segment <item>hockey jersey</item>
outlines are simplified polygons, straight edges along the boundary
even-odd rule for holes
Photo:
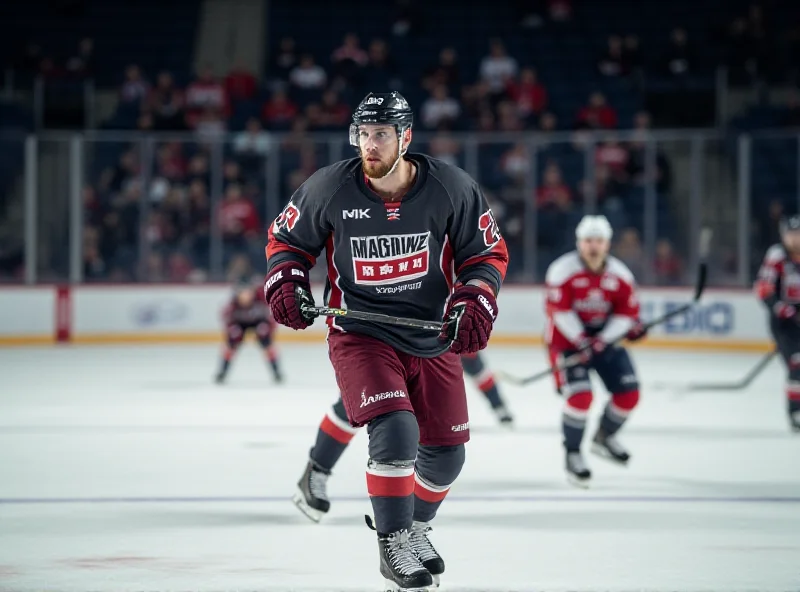
[[[508,252],[496,221],[478,184],[461,169],[422,154],[406,154],[418,166],[414,184],[399,202],[385,202],[371,190],[363,173],[360,158],[349,159],[318,170],[296,192],[269,230],[269,241],[266,251],[269,269],[289,259],[311,268],[325,248],[328,270],[324,300],[326,305],[433,321],[442,321],[447,300],[456,281],[464,283],[472,279],[482,280],[499,292],[508,265]],[[404,352],[423,357],[433,357],[448,349],[435,332],[352,320],[343,317],[326,319],[331,330],[361,332],[382,340]]]
[[[254,326],[264,322],[274,324],[268,304],[264,300],[262,295],[261,299],[257,296],[255,300],[248,306],[241,306],[235,297],[224,309],[222,315],[224,324],[229,325],[237,325],[245,327]]]
[[[639,319],[639,304],[633,275],[626,265],[610,255],[602,272],[594,273],[585,266],[576,250],[557,258],[549,267],[546,274],[546,309],[547,321],[545,339],[550,348],[559,351],[575,349],[585,337],[598,336],[606,342],[611,342],[628,333]]]
[[[800,304],[800,263],[795,262],[790,258],[783,245],[777,243],[768,250],[760,267],[755,285],[755,290],[758,297],[772,310],[778,302],[796,306]]]

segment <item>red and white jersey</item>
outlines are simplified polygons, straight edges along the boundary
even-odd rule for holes
[[[261,299],[257,297],[249,306],[241,306],[234,297],[223,310],[222,315],[223,323],[227,325],[255,326],[261,323],[267,323],[273,326],[274,323],[269,306],[264,300],[262,295]]]
[[[757,296],[771,308],[778,301],[791,305],[800,305],[800,262],[793,261],[782,244],[775,244],[767,252],[760,268],[755,286]]]
[[[546,306],[547,322],[545,339],[550,348],[559,351],[573,349],[588,336],[597,336],[608,343],[626,334],[639,319],[639,305],[634,276],[624,263],[612,256],[607,257],[606,264],[601,273],[593,273],[585,265],[576,250],[557,258],[549,267],[546,274]]]

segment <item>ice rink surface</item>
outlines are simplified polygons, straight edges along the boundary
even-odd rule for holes
[[[363,515],[371,510],[365,487],[366,433],[358,434],[329,482],[333,509],[320,526],[310,522],[289,503],[322,416],[338,395],[324,345],[282,347],[286,385],[274,387],[255,346],[244,347],[224,387],[212,384],[219,348],[215,346],[78,347],[0,350],[0,591],[379,591],[381,585],[374,534],[365,527]],[[502,385],[517,422],[514,432],[497,427],[481,395],[470,385],[472,441],[468,445],[466,466],[435,521],[432,540],[447,561],[443,590],[450,591],[800,591],[800,436],[790,435],[785,417],[782,366],[775,360],[746,392],[688,393],[679,388],[687,380],[735,380],[757,362],[759,354],[674,353],[640,349],[633,353],[643,382],[642,402],[620,437],[634,455],[630,467],[622,468],[586,453],[595,475],[591,490],[575,490],[564,480],[559,421],[561,403],[546,380],[525,389]],[[493,368],[529,375],[544,366],[541,349],[488,349]],[[607,396],[598,385],[589,437]]]

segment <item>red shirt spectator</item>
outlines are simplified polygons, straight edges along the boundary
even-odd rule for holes
[[[344,38],[342,45],[334,51],[331,60],[336,63],[348,60],[361,67],[366,66],[369,60],[367,52],[360,47],[358,37],[352,33],[348,33]]]
[[[595,162],[600,166],[607,166],[613,176],[617,177],[625,173],[629,158],[628,151],[620,144],[618,140],[614,139],[606,142],[598,146],[595,153]]]
[[[531,68],[524,68],[520,74],[519,80],[510,80],[507,86],[507,92],[509,96],[515,103],[521,116],[527,117],[533,114],[538,114],[544,110],[547,104],[547,93],[545,88],[542,84],[538,82],[536,71]]]
[[[187,111],[187,122],[192,128],[196,124],[200,113],[210,108],[227,118],[229,114],[229,108],[227,94],[223,86],[214,76],[212,70],[205,66],[196,80],[191,83],[186,89],[185,100]]]
[[[615,128],[618,123],[618,117],[616,112],[612,107],[607,104],[605,97],[601,92],[594,92],[590,97],[589,104],[581,109],[578,114],[577,120],[579,124],[596,129],[608,129]]]
[[[234,100],[248,100],[255,96],[257,88],[257,84],[255,76],[241,63],[237,63],[226,77],[224,83],[226,92],[229,99]]]
[[[281,90],[276,90],[268,101],[263,104],[262,111],[262,119],[270,126],[288,126],[298,113],[298,107],[288,99],[287,94]]]
[[[560,168],[554,163],[550,163],[546,168],[544,172],[544,183],[537,189],[536,196],[536,201],[537,207],[541,207],[554,206],[565,210],[571,203],[572,199],[572,195],[569,187],[563,180]]]
[[[340,101],[338,95],[334,90],[328,89],[323,93],[322,98],[320,117],[320,122],[324,127],[340,128],[346,125],[350,117],[350,109],[347,104]]]
[[[225,194],[225,198],[219,209],[219,222],[223,235],[227,238],[235,238],[244,235],[252,235],[258,232],[261,224],[254,204],[243,197],[240,185],[230,185]]]

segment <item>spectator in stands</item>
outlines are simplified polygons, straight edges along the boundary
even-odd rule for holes
[[[443,85],[450,89],[455,89],[459,88],[461,82],[460,77],[460,69],[458,63],[458,58],[456,50],[451,47],[445,47],[439,52],[438,62],[428,68],[425,73],[422,82],[422,87],[430,93],[435,86]]]
[[[350,85],[359,86],[363,79],[364,70],[369,61],[369,57],[366,51],[360,45],[359,39],[357,35],[353,33],[347,33],[344,38],[342,45],[332,52],[331,60],[333,67],[333,73],[334,77],[340,78]]]
[[[538,80],[536,70],[529,67],[522,69],[518,79],[510,79],[507,86],[507,93],[510,99],[515,103],[519,116],[527,122],[532,123],[547,106],[547,92],[544,86]]]
[[[627,180],[627,167],[629,156],[627,149],[622,145],[617,138],[610,138],[598,144],[595,150],[595,165],[607,167],[611,175],[617,180],[622,181]]]
[[[572,206],[572,193],[569,187],[564,181],[560,167],[554,162],[549,162],[545,168],[543,174],[543,184],[537,189],[536,196],[536,204],[538,208],[555,208],[566,211]]]
[[[632,34],[630,34],[625,36],[623,44],[623,62],[629,74],[641,72],[642,66],[642,57],[639,37]]]
[[[227,125],[222,113],[215,107],[209,106],[204,109],[196,120],[195,127],[195,132],[199,143],[212,143],[220,141],[223,137],[227,130]]]
[[[223,164],[223,188],[226,192],[230,186],[235,185],[239,186],[243,185],[244,181],[243,175],[239,163],[234,160],[226,160]]]
[[[195,128],[202,119],[205,128],[212,127],[216,128],[224,127],[212,122],[225,118],[229,115],[229,108],[227,94],[223,85],[215,76],[210,66],[204,66],[194,81],[190,83],[186,90],[185,100],[186,112],[186,121],[189,128]]]
[[[654,274],[656,283],[660,285],[678,285],[682,282],[683,272],[683,266],[681,261],[675,252],[672,243],[667,239],[659,239],[656,245],[656,250],[653,265]]]
[[[320,91],[326,86],[327,80],[327,75],[325,71],[322,67],[315,63],[314,57],[310,54],[304,54],[301,58],[297,66],[292,69],[289,75],[289,81],[295,88],[307,91]]]
[[[480,79],[487,84],[490,95],[497,101],[505,95],[507,85],[510,80],[517,75],[518,69],[517,61],[512,57],[507,54],[505,46],[500,39],[492,39],[490,42],[490,50],[488,55],[482,59],[480,66]]]
[[[392,34],[398,37],[403,37],[417,34],[421,30],[423,23],[421,13],[416,5],[415,0],[395,0],[394,5],[394,14],[392,18],[392,27],[391,25]]]
[[[541,115],[539,122],[539,131],[546,132],[554,132],[558,130],[558,124],[557,117],[551,112],[546,112]]]
[[[320,105],[319,120],[319,124],[323,129],[338,130],[344,129],[349,123],[351,112],[349,106],[339,99],[338,93],[332,89],[327,89],[322,95],[322,100]]]
[[[299,61],[295,40],[291,36],[286,36],[281,38],[279,45],[273,56],[270,66],[270,71],[271,77],[277,80],[285,82],[289,81],[290,72],[298,65]]]
[[[609,129],[616,128],[618,121],[617,113],[607,102],[604,94],[598,91],[594,91],[589,98],[589,103],[580,110],[577,116],[577,122],[579,127],[587,127],[593,129]]]
[[[496,119],[491,109],[486,109],[481,111],[476,120],[474,127],[475,131],[486,132],[496,131]]]
[[[759,251],[762,253],[773,245],[781,242],[780,231],[779,233],[780,221],[785,213],[785,208],[781,199],[771,199],[768,205],[766,212],[766,216],[761,216],[758,230],[759,238]]]
[[[258,118],[252,117],[246,123],[245,130],[236,134],[233,140],[233,149],[238,159],[243,162],[244,168],[250,168],[246,163],[259,162],[269,153],[271,142],[270,135],[262,129],[261,123]]]
[[[185,128],[183,93],[175,86],[172,74],[163,70],[158,76],[156,84],[148,96],[147,109],[153,116],[155,130],[180,130]]]
[[[530,168],[530,156],[524,143],[517,143],[503,153],[499,162],[500,170],[507,181],[516,186],[523,186]]]
[[[682,77],[687,75],[697,68],[693,52],[689,44],[688,35],[685,29],[679,27],[672,30],[670,45],[666,52],[664,59],[664,67],[666,74],[675,77]]]
[[[403,81],[399,78],[397,66],[389,51],[389,45],[382,39],[374,39],[370,44],[368,52],[369,61],[364,72],[364,88],[373,89],[385,88],[400,89]]]
[[[272,94],[271,98],[265,102],[262,108],[262,117],[269,129],[288,129],[299,112],[298,108],[294,103],[290,101],[285,91],[281,89],[276,89]]]
[[[618,232],[618,238],[613,251],[614,255],[622,261],[632,272],[636,278],[643,278],[645,269],[644,255],[638,231],[633,228],[625,228],[620,232]]]
[[[83,234],[83,246],[82,250],[83,266],[83,275],[84,281],[92,281],[104,279],[107,273],[107,266],[100,253],[99,246],[99,233],[97,229],[93,227],[85,227]]]
[[[550,19],[554,22],[559,23],[564,23],[571,20],[573,11],[572,0],[548,0],[548,11]]]
[[[208,157],[202,153],[196,153],[189,161],[187,176],[186,180],[189,184],[195,181],[201,181],[207,189],[210,183],[210,166]]]
[[[66,61],[66,70],[71,76],[80,78],[91,77],[94,70],[94,42],[92,38],[88,37],[84,37],[79,43],[77,48],[77,52]]]
[[[140,67],[134,63],[126,67],[125,78],[120,90],[120,102],[128,104],[140,104],[147,96],[149,89],[149,84],[143,77]]]
[[[145,111],[138,117],[136,126],[136,130],[142,132],[152,132],[155,128],[154,120],[152,116],[149,112]]]
[[[209,258],[211,218],[211,207],[206,183],[202,179],[198,178],[191,181],[188,187],[188,200],[187,239],[194,261],[207,269],[210,263]]]
[[[544,26],[544,17],[546,12],[546,8],[545,0],[514,0],[512,4],[514,4],[517,21],[522,28],[531,29],[536,29]]]
[[[226,190],[223,202],[219,209],[218,218],[224,246],[239,251],[246,249],[250,241],[257,240],[260,227],[260,221],[254,204],[243,197],[241,186],[232,183]]]
[[[257,89],[257,83],[256,78],[252,72],[247,68],[243,60],[240,57],[235,63],[225,78],[224,83],[225,89],[229,100],[236,101],[250,100],[255,96]]]
[[[422,122],[425,127],[429,129],[451,129],[461,114],[461,108],[459,104],[456,100],[449,96],[447,88],[443,85],[439,85],[433,89],[432,95],[425,100],[420,108]]]
[[[504,100],[497,104],[497,126],[500,131],[512,132],[521,131],[525,128],[524,122],[519,115],[516,107],[513,102]]]
[[[649,113],[643,111],[637,113],[634,118],[634,136],[628,145],[628,162],[626,167],[627,177],[630,184],[643,189],[651,179],[655,181],[657,192],[662,196],[671,190],[671,168],[669,162],[663,152],[656,144],[656,163],[656,169],[653,176],[647,175],[647,144],[651,136],[649,132],[651,119]]]
[[[430,155],[452,165],[459,166],[458,155],[460,154],[461,148],[459,144],[453,137],[446,133],[438,133],[431,139],[428,150]]]
[[[606,49],[597,64],[598,70],[602,75],[610,77],[618,77],[628,74],[623,45],[623,41],[621,37],[617,35],[612,35],[608,37]]]

